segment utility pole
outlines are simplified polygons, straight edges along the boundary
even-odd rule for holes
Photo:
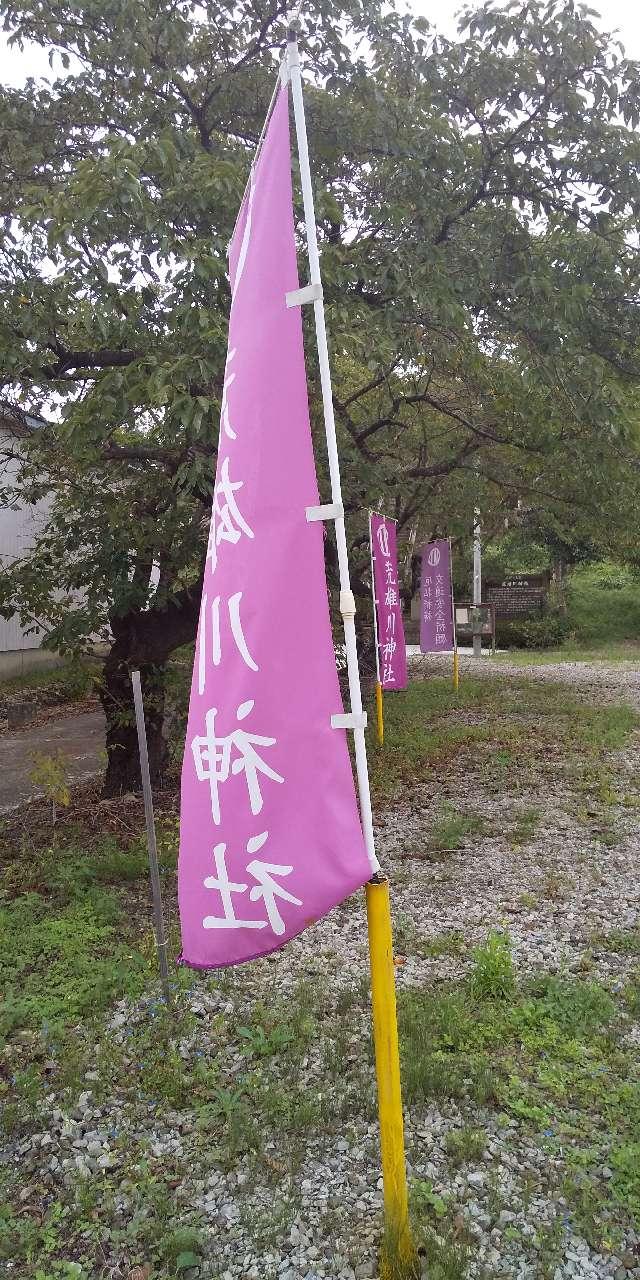
[[[473,658],[482,658],[482,626],[479,608],[482,598],[481,538],[480,510],[477,506],[474,510],[473,549],[473,603],[474,607],[473,618]]]

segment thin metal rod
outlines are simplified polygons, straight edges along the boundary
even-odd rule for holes
[[[147,743],[140,675],[139,669],[131,673],[133,690],[143,792],[153,906],[156,943],[158,954],[161,982],[165,1004],[171,1005],[167,952],[167,941],[165,936],[154,816]]]
[[[321,284],[320,266],[299,57],[297,42],[291,40],[287,45],[287,63],[290,74],[302,189],[311,284]],[[362,715],[362,701],[355,626],[355,601],[351,590],[344,516],[338,516],[334,520],[340,580],[340,609],[343,619],[351,710],[356,715]],[[333,404],[326,327],[322,297],[314,301],[314,314],[328,459],[333,503],[342,505],[342,494]],[[366,849],[372,872],[379,871],[379,863],[376,857],[364,728],[355,728],[354,743],[361,818]]]
[[[453,631],[454,653],[457,653],[458,646],[457,642],[456,623],[455,604],[453,585],[452,558],[452,546],[450,535],[448,539],[449,549],[450,588],[452,616]]]

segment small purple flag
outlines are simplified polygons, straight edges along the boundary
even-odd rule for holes
[[[370,519],[370,537],[373,572],[374,606],[376,612],[379,680],[383,690],[405,690],[408,682],[406,652],[398,576],[396,522],[371,512]]]
[[[455,646],[454,635],[450,545],[447,539],[441,539],[424,545],[422,554],[420,647],[423,653],[440,652],[452,652]]]

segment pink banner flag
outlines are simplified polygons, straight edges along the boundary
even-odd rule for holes
[[[374,605],[376,612],[379,680],[383,690],[406,689],[408,682],[406,652],[398,571],[396,522],[372,512],[370,518],[370,536],[373,571]]]
[[[306,509],[319,503],[308,408],[300,306],[287,307],[285,294],[299,288],[293,221],[287,88],[281,88],[229,249],[232,301],[215,486],[182,773],[179,897],[184,962],[197,967],[216,967],[245,961],[280,947],[366,882],[371,873],[360,824],[345,731],[331,727],[331,716],[342,711],[329,616],[321,521],[307,521]]]
[[[423,653],[452,651],[454,647],[453,600],[452,588],[450,543],[446,538],[424,545],[422,553],[420,647]]]

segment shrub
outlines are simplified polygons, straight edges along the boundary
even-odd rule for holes
[[[631,569],[624,565],[619,565],[611,561],[604,561],[591,564],[582,568],[576,575],[585,585],[607,591],[619,591],[638,588],[638,581]]]
[[[569,624],[566,619],[556,614],[549,613],[536,618],[508,621],[497,621],[496,626],[496,643],[498,647],[516,647],[528,649],[542,649],[560,646],[569,635]]]

